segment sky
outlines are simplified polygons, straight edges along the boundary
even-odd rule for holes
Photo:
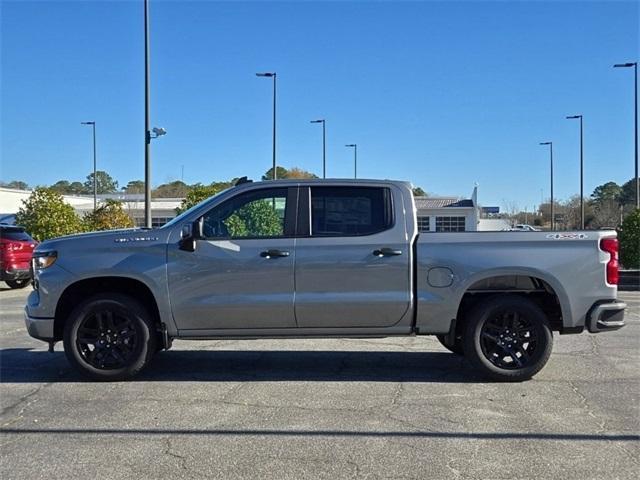
[[[607,180],[623,183],[634,176],[633,69],[613,69],[613,63],[638,61],[639,2],[494,1],[404,2],[353,1],[241,2],[151,0],[151,122],[169,132],[152,143],[152,185],[184,178],[185,183],[208,183],[243,176],[259,179],[272,163],[272,79],[255,77],[256,72],[277,71],[277,164],[322,173],[322,127],[309,120],[327,119],[327,178],[348,178],[353,176],[353,151],[343,145],[358,144],[358,177],[409,180],[434,195],[469,197],[477,182],[480,204],[531,210],[549,195],[549,151],[538,142],[554,141],[555,198],[565,199],[579,193],[579,123],[564,116],[584,114],[585,195]],[[61,179],[83,181],[92,169],[91,130],[79,122],[96,121],[98,169],[108,171],[123,187],[129,180],[144,179],[144,46],[142,1],[2,1],[0,5],[1,59],[0,180],[24,180],[30,185],[51,184]]]

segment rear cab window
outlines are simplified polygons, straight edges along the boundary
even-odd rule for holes
[[[392,228],[394,224],[392,202],[392,196],[389,188],[383,187],[344,187],[340,186],[330,187],[315,187],[311,186],[311,218],[310,233],[312,237],[335,237],[372,235]]]

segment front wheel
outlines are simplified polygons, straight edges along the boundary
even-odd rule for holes
[[[550,356],[553,343],[553,336],[545,314],[537,304],[526,298],[513,295],[502,295],[488,298],[475,307],[468,317],[463,338],[465,354],[471,363],[490,378],[501,381],[521,381],[529,379],[544,367]]]
[[[156,350],[156,336],[153,332],[153,324],[147,310],[134,299],[125,295],[113,293],[93,296],[78,306],[72,313],[65,324],[63,339],[65,354],[70,363],[86,376],[94,380],[105,381],[124,380],[132,377],[141,371],[148,363]]]
[[[6,280],[5,283],[12,289],[20,289],[25,287],[29,284],[31,280],[29,279],[17,279],[15,280]]]

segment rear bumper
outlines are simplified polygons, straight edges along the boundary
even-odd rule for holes
[[[0,271],[0,280],[4,281],[7,280],[15,280],[28,279],[31,277],[30,268],[24,269],[8,269],[2,268]]]
[[[624,317],[624,310],[626,309],[627,305],[623,302],[616,301],[611,303],[598,303],[592,307],[587,317],[587,327],[590,333],[595,333],[620,329],[625,326]]]
[[[27,309],[25,309],[25,324],[30,336],[37,339],[45,341],[49,341],[54,339],[54,318],[35,318],[28,315]]]

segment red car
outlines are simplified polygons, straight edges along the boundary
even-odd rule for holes
[[[30,263],[32,254],[37,242],[26,233],[24,228],[18,226],[0,225],[0,280],[4,281],[10,288],[22,288],[28,285],[31,281]]]

